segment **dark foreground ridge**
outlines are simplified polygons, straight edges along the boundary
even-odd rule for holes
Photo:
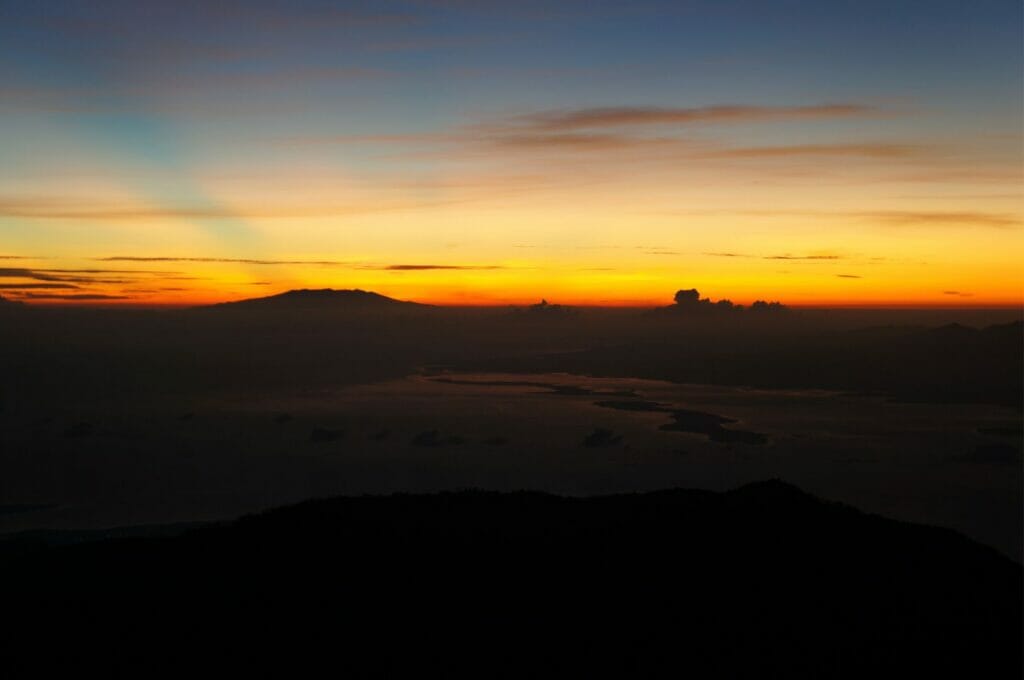
[[[1021,677],[1021,566],[953,532],[865,515],[849,507],[823,502],[781,482],[763,482],[725,493],[680,490],[576,499],[533,493],[468,492],[315,500],[172,537],[118,539],[55,547],[24,540],[2,542],[4,621],[16,631],[3,640],[6,667],[36,675],[53,664],[145,675],[292,675],[321,668],[334,675],[518,677],[862,677],[893,676]]]

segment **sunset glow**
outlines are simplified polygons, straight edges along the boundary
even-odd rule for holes
[[[633,3],[483,4],[392,2],[346,4],[261,2],[234,4],[125,2],[12,2],[0,10],[0,296],[33,304],[189,305],[267,295],[295,288],[362,288],[402,299],[453,305],[517,304],[548,300],[579,305],[661,305],[681,286],[746,305],[759,298],[812,306],[1020,306],[1024,300],[1020,3],[909,2],[905,12],[887,12],[887,3]]]

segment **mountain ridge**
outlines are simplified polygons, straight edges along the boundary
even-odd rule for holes
[[[363,310],[376,309],[396,309],[429,308],[431,305],[395,299],[375,292],[358,289],[337,289],[329,288],[313,289],[304,288],[290,290],[273,295],[207,305],[196,308],[205,310],[220,309],[271,309],[275,310],[298,309],[317,309],[346,308]]]
[[[0,557],[7,574],[0,590],[19,637],[6,641],[37,678],[41,662],[73,669],[91,657],[125,671],[158,670],[179,678],[181,669],[217,665],[232,671],[319,669],[329,663],[356,676],[409,675],[428,667],[447,677],[564,677],[572,675],[636,677],[725,676],[735,677],[858,678],[893,669],[945,676],[1020,677],[1021,565],[950,530],[899,522],[815,497],[785,482],[769,479],[725,492],[681,489],[587,497],[558,496],[539,492],[464,491],[314,499],[169,537],[128,537],[69,545],[8,544]],[[109,652],[109,639],[119,640],[115,655]]]

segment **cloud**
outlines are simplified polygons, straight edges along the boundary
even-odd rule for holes
[[[834,144],[794,145],[732,148],[704,153],[703,157],[714,158],[777,158],[803,156],[854,156],[868,158],[897,158],[914,156],[923,152],[925,148],[920,146],[890,143],[838,143]]]
[[[436,270],[494,270],[506,268],[499,265],[449,265],[427,264],[395,264],[397,265],[371,266],[358,267],[361,269],[376,269],[390,271],[413,271]]]
[[[767,209],[763,210],[719,210],[681,211],[670,214],[703,215],[722,215],[764,217],[806,217],[826,219],[862,220],[895,226],[962,225],[971,225],[998,228],[1010,228],[1024,224],[1021,215],[1007,212],[963,211],[880,210],[864,211],[835,211]]]
[[[720,105],[703,107],[604,107],[548,111],[520,114],[464,126],[449,134],[419,139],[425,141],[483,145],[509,149],[577,151],[634,151],[646,153],[648,159],[719,159],[857,156],[872,159],[887,159],[912,156],[921,152],[923,147],[885,142],[858,142],[731,148],[719,142],[697,141],[674,135],[653,136],[641,133],[644,129],[704,125],[822,119],[874,115],[878,113],[875,108],[855,103],[793,106]]]
[[[79,287],[68,283],[30,283],[12,284],[4,283],[0,285],[0,289],[10,290],[29,289],[75,289]]]
[[[970,297],[974,294],[969,292],[964,292],[952,290],[941,291],[943,295],[951,296]]]
[[[894,211],[871,211],[846,213],[847,215],[898,226],[961,225],[973,225],[1000,228],[1019,227],[1022,223],[1021,216],[1008,213],[998,213],[975,211],[954,212],[944,211]]]
[[[656,127],[821,119],[875,115],[878,109],[858,103],[785,106],[720,105],[701,107],[660,107],[628,106],[539,111],[480,121],[446,131],[388,134],[352,135],[318,138],[298,138],[300,142],[375,143],[407,145],[426,144],[472,147],[482,146],[529,151],[545,150],[571,152],[610,151],[644,151],[657,157],[707,159],[807,156],[859,156],[869,158],[890,158],[913,155],[921,150],[917,146],[888,143],[849,143],[731,148],[705,141],[697,142],[678,136],[655,136],[636,134],[641,130]]]
[[[0,278],[30,278],[36,280],[59,280],[41,275],[40,275],[30,269],[22,268],[0,268]]]
[[[630,136],[611,134],[571,133],[545,134],[528,133],[519,133],[515,134],[501,134],[482,138],[495,145],[507,147],[549,149],[594,150],[606,150],[628,148],[677,141],[638,138]]]
[[[11,217],[35,219],[102,220],[133,220],[174,218],[196,220],[252,218],[277,218],[357,215],[438,207],[466,202],[463,198],[426,201],[369,201],[347,205],[299,205],[253,206],[242,209],[213,205],[162,205],[155,206],[91,205],[74,200],[59,198],[0,198],[0,217]]]
[[[796,256],[785,254],[787,255],[780,255],[764,256],[760,259],[771,260],[838,260],[843,259],[842,256],[836,255],[814,255]]]
[[[178,272],[161,272],[141,270],[106,269],[39,269],[17,268],[0,268],[0,279],[7,278],[22,278],[34,281],[91,284],[117,284],[130,283],[144,277],[134,275],[139,274],[148,277],[174,274]],[[118,278],[107,278],[107,274],[117,274],[122,276]],[[124,278],[123,274],[132,275]]]
[[[601,107],[538,112],[513,117],[507,120],[512,126],[545,131],[557,131],[615,127],[678,124],[710,124],[814,119],[859,116],[875,113],[874,108],[858,104],[842,103],[798,106],[775,106],[723,105],[699,107]]]
[[[334,267],[343,267],[358,270],[403,271],[451,270],[491,270],[506,269],[501,265],[468,265],[446,264],[384,264],[351,262],[331,260],[270,260],[242,258],[191,257],[160,256],[111,256],[93,259],[101,261],[164,262],[213,263],[242,264],[264,266],[298,265]]]
[[[193,257],[157,256],[110,256],[106,257],[92,258],[98,261],[123,262],[175,262],[198,263],[228,263],[258,265],[304,265],[327,266],[352,266],[349,262],[326,260],[270,260],[239,258]]]
[[[730,252],[706,252],[702,255],[713,257],[736,258],[753,258],[766,260],[819,261],[829,261],[845,259],[845,256],[830,254],[796,255],[787,254],[773,255],[758,255]]]
[[[131,299],[130,296],[86,293],[78,294],[46,294],[26,293],[21,296],[30,299],[76,300],[78,301],[95,300],[112,300]]]
[[[864,277],[858,275],[844,274],[837,274],[836,276],[840,278],[856,279],[860,279]]]

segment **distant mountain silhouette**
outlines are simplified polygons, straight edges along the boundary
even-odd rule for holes
[[[101,665],[111,675],[179,677],[189,669],[202,668],[205,675],[304,675],[329,667],[348,677],[430,675],[449,677],[697,677],[859,678],[895,675],[910,677],[1021,677],[1021,566],[951,531],[897,522],[817,499],[783,482],[768,480],[725,493],[681,490],[570,499],[536,492],[470,492],[315,500],[168,538],[154,533],[78,544],[27,537],[0,542],[7,677],[47,675]]]
[[[228,302],[202,307],[202,309],[264,309],[277,311],[303,309],[343,309],[366,310],[414,308],[426,308],[430,305],[398,300],[373,292],[357,289],[298,289],[271,296]]]

